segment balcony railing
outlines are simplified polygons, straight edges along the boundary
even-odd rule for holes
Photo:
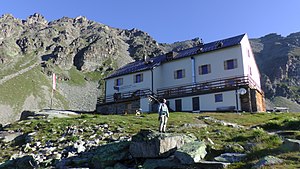
[[[149,89],[140,89],[138,90],[130,91],[122,93],[116,93],[112,95],[109,95],[105,97],[100,97],[97,99],[97,103],[100,104],[108,103],[113,102],[120,102],[134,100],[144,97],[146,97],[152,94],[152,91]]]
[[[249,76],[241,76],[237,77],[233,77],[221,79],[217,79],[209,81],[205,81],[200,83],[180,85],[181,86],[171,86],[166,88],[162,88],[158,89],[156,94],[149,89],[142,89],[120,93],[115,93],[114,95],[110,95],[103,97],[98,98],[97,103],[100,104],[129,101],[132,100],[136,100],[151,95],[155,95],[156,98],[171,98],[187,96],[191,96],[197,94],[205,94],[218,92],[230,90],[234,90],[241,87],[250,88],[256,89],[262,93],[263,93],[260,88],[254,80]]]
[[[173,86],[166,88],[162,88],[157,90],[157,94],[159,98],[170,98],[184,96],[188,96],[198,94],[204,94],[217,92],[236,89],[239,87],[247,87],[260,89],[252,78],[247,76],[240,76],[238,77],[233,77],[208,81],[202,82],[201,83],[189,84],[178,86]]]

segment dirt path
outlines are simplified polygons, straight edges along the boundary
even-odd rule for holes
[[[9,80],[10,80],[15,77],[20,75],[32,69],[40,64],[41,63],[36,63],[32,65],[17,72],[6,76],[1,79],[0,80],[0,85],[1,85]]]

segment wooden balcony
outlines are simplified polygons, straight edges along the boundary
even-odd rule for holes
[[[213,93],[231,90],[235,90],[235,89],[243,87],[248,88],[257,88],[260,92],[261,90],[260,89],[251,77],[245,76],[241,76],[237,77],[233,77],[208,81],[202,82],[201,83],[189,84],[178,86],[173,86],[166,88],[162,88],[157,90],[157,96],[160,98],[172,98],[190,96],[204,94]]]
[[[130,91],[122,93],[116,93],[113,95],[109,95],[105,97],[99,97],[97,100],[97,104],[104,104],[117,103],[130,101],[139,99],[145,97],[146,97],[152,94],[152,91],[149,89],[140,89],[138,90]]]

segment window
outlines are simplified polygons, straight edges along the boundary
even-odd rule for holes
[[[119,86],[123,85],[123,78],[119,78],[115,80],[115,86]]]
[[[139,83],[143,81],[143,74],[136,74],[134,77],[134,83]]]
[[[185,70],[183,69],[179,69],[181,70],[176,70],[174,73],[174,79],[180,79],[185,77]]]
[[[251,57],[250,50],[248,48],[248,57]]]
[[[206,74],[211,73],[211,65],[209,64],[205,65],[203,65],[199,66],[199,74],[202,75]]]
[[[233,69],[237,68],[237,59],[232,59],[224,61],[224,69],[226,70]]]
[[[249,74],[252,75],[252,70],[250,65],[249,68]]]
[[[223,95],[221,94],[215,94],[215,102],[223,102]]]

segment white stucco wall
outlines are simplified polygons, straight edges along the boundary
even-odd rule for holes
[[[241,46],[237,44],[237,46],[227,48],[214,51],[193,56],[195,59],[195,70],[196,82],[201,82],[210,80],[214,80],[218,79],[245,75],[242,57],[242,53]],[[186,84],[190,84],[193,82],[192,73],[192,61],[191,57],[188,57],[176,60],[167,62],[163,64],[159,67],[155,69],[154,77],[155,81],[155,89],[182,85]],[[224,70],[224,61],[231,59],[237,59],[238,67],[234,69]],[[203,75],[199,75],[199,66],[209,64],[211,65],[211,73]],[[174,72],[180,69],[185,69],[185,77],[181,79],[174,79]]]
[[[172,61],[167,62],[161,65],[160,68],[160,72],[155,75],[159,77],[155,78],[160,82],[159,85],[161,85],[157,88],[161,88],[175,86],[181,85],[189,83],[192,83],[191,66],[191,61],[190,57],[185,58]],[[184,69],[185,71],[185,77],[180,79],[174,79],[174,72],[177,70],[181,70],[179,69]]]
[[[217,79],[231,77],[237,76],[241,76],[245,73],[243,73],[242,56],[240,44],[236,46],[230,47],[210,52],[195,56],[196,62],[196,81],[198,82],[202,82],[204,81]],[[231,59],[237,59],[237,68],[228,70],[224,70],[224,61],[229,60]],[[203,75],[199,75],[198,67],[201,65],[205,65],[206,64],[211,64],[211,73]]]
[[[242,46],[243,60],[245,75],[247,75],[251,76],[253,80],[257,83],[258,87],[261,88],[260,77],[260,73],[257,65],[255,59],[254,55],[252,51],[252,49],[247,35],[245,35],[241,42]],[[250,72],[250,67],[251,69],[251,75]]]
[[[140,99],[140,107],[142,110],[142,112],[148,112],[152,109],[149,107],[151,107],[150,103],[148,99],[149,98],[144,98]]]
[[[175,100],[180,99],[182,100],[182,111],[191,111],[193,110],[192,99],[194,97],[199,97],[200,107],[200,111],[216,111],[218,107],[236,106],[236,95],[235,90],[231,91],[221,92],[217,93],[209,94],[195,96],[178,98],[174,99],[168,99],[170,108],[174,110],[175,110]],[[223,101],[221,102],[215,102],[215,94],[220,94],[222,93],[223,95]],[[238,98],[238,106],[239,110],[241,110],[241,106],[239,96]]]
[[[116,92],[121,92],[121,93],[125,92],[138,90],[141,89],[147,89],[147,88],[151,90],[151,71],[149,70],[146,71],[138,72],[117,77],[109,79],[107,79],[106,84],[106,95],[112,95]],[[117,78],[123,78],[123,85],[119,86],[119,91],[116,91],[114,88],[114,83]],[[134,83],[134,78],[136,74],[140,74],[142,73],[143,75],[143,81],[139,83]]]

